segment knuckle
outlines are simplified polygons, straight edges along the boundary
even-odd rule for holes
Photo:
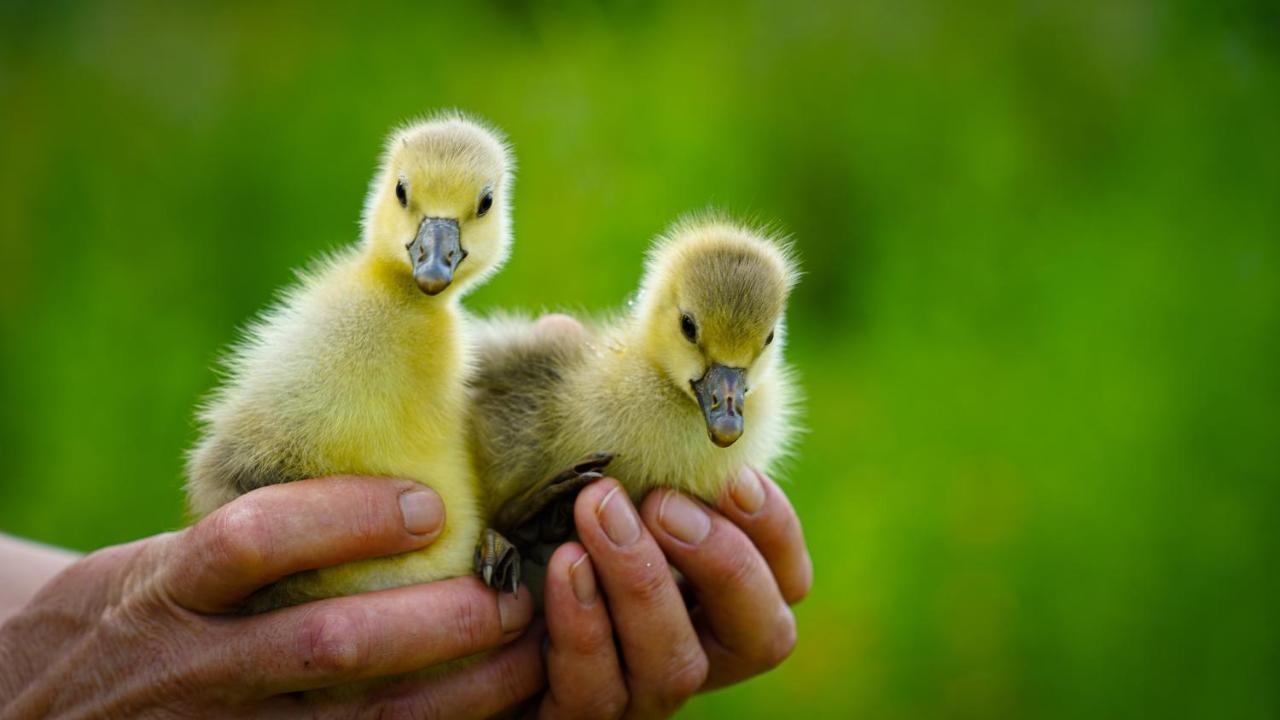
[[[304,636],[306,640],[304,666],[324,672],[341,674],[352,672],[364,664],[368,656],[367,634],[363,630],[361,620],[354,613],[332,610],[312,613],[306,620]]]
[[[578,626],[571,628],[571,636],[569,640],[569,648],[575,655],[584,656],[592,656],[597,654],[604,648],[613,648],[613,633],[607,622],[585,622]]]
[[[699,649],[674,660],[669,667],[659,688],[658,696],[664,705],[673,710],[681,705],[705,684],[709,671],[709,663],[705,654]]]
[[[216,563],[239,569],[254,569],[262,567],[269,553],[271,540],[270,527],[261,509],[251,500],[231,503],[215,515],[209,531],[207,546],[208,551]]]
[[[357,509],[349,514],[351,539],[365,546],[378,542],[385,534],[383,531],[385,527],[383,509],[386,503],[372,492],[364,492]]]
[[[784,609],[781,616],[753,656],[749,660],[756,669],[761,672],[775,668],[788,658],[794,650],[797,639],[797,631],[794,616],[789,609]]]
[[[132,603],[123,603],[106,608],[98,615],[95,631],[99,636],[107,639],[108,644],[139,635],[138,629],[134,626],[137,613]]]
[[[627,583],[630,588],[630,594],[642,605],[649,606],[659,603],[669,591],[668,587],[675,585],[665,561],[661,562],[646,562],[636,566],[627,579]]]
[[[720,585],[731,589],[735,591],[754,588],[758,586],[756,575],[759,569],[758,554],[745,540],[742,544],[736,544],[726,553],[721,555],[718,571]]]
[[[585,656],[599,654],[604,648],[612,648],[614,640],[612,632],[608,627],[593,626],[579,631],[574,640],[573,648],[576,653]]]
[[[459,605],[454,615],[454,619],[457,636],[465,648],[478,648],[483,645],[487,645],[492,633],[489,632],[489,623],[485,623],[484,614],[478,607],[477,602],[470,601]]]

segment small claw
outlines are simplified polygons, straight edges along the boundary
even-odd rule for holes
[[[491,528],[487,528],[483,533],[476,547],[474,564],[476,573],[481,576],[486,586],[500,591],[505,590],[510,586],[510,591],[515,595],[519,582],[521,557],[518,549],[499,533]]]

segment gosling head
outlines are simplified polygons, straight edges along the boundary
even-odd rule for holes
[[[786,301],[799,274],[787,245],[761,232],[716,217],[682,221],[656,243],[650,255],[637,314],[645,349],[651,360],[679,390],[700,408],[710,440],[719,447],[730,447],[745,431],[745,408],[752,381],[768,372],[781,346],[784,332],[783,317]]]
[[[427,295],[437,295],[452,287],[459,295],[465,286],[475,284],[500,267],[508,255],[510,186],[514,169],[512,157],[503,139],[493,130],[457,113],[447,113],[407,125],[393,134],[389,141],[379,171],[371,186],[364,214],[365,237],[370,250],[392,269],[412,278],[418,288]]]

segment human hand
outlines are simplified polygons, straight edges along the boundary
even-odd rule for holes
[[[298,714],[308,700],[296,692],[367,678],[402,673],[509,644],[479,661],[428,679],[399,684],[371,697],[334,700],[306,708],[315,717],[381,715],[484,717],[535,694],[545,683],[539,632],[519,637],[533,616],[529,593],[497,595],[469,577],[321,601],[254,616],[232,614],[251,592],[292,572],[421,548],[431,542],[444,526],[444,510],[437,494],[410,481],[336,476],[271,486],[244,495],[188,529],[94,552],[58,575],[0,630],[0,717],[120,716],[135,717],[269,717]]]
[[[575,519],[582,544],[569,543],[556,550],[547,569],[545,602],[549,640],[546,659],[549,689],[531,713],[539,717],[666,717],[694,693],[739,682],[774,667],[788,656],[795,644],[796,628],[790,606],[805,597],[812,583],[812,568],[797,516],[778,485],[745,467],[718,502],[719,512],[672,490],[658,490],[646,497],[639,514],[615,480],[605,478],[582,490],[575,505]],[[680,570],[691,588],[697,607],[689,613],[667,563]]]

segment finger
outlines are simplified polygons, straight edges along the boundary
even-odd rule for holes
[[[547,337],[562,337],[568,339],[579,339],[586,335],[585,328],[578,320],[567,314],[555,313],[543,316],[534,324],[534,332]]]
[[[546,633],[537,627],[515,642],[490,655],[462,667],[428,679],[394,686],[372,700],[362,698],[336,710],[333,717],[488,718],[511,709],[532,697],[546,686],[546,681],[541,649]]]
[[[685,606],[663,554],[641,521],[627,494],[614,479],[605,478],[582,490],[575,504],[575,519],[580,538],[590,555],[605,597],[621,651],[630,697],[630,710],[645,716],[671,714],[702,685],[707,675],[707,659],[694,631]]]
[[[804,598],[811,589],[813,578],[812,562],[805,542],[800,522],[790,502],[777,484],[751,468],[743,467],[718,499],[718,508],[751,539],[769,565],[787,603],[795,604]]]
[[[319,601],[255,616],[224,620],[224,639],[218,665],[231,675],[248,667],[255,668],[254,680],[245,687],[247,696],[261,697],[337,684],[358,679],[409,672],[490,649],[516,638],[530,623],[533,613],[531,594],[525,590],[517,596],[491,591],[473,576]]]
[[[541,703],[540,718],[618,718],[626,707],[628,695],[613,636],[613,631],[604,600],[600,596],[591,561],[584,548],[576,543],[566,543],[554,553],[547,568],[544,599],[549,641],[547,656],[548,691]]]
[[[238,498],[172,538],[168,560],[160,576],[163,589],[181,606],[200,612],[223,612],[233,608],[256,590],[288,574],[360,559],[404,552],[429,544],[444,526],[444,506],[435,492],[413,481],[343,476],[300,481],[263,487]]]
[[[642,516],[671,563],[680,570],[695,591],[706,625],[704,636],[716,641],[707,648],[712,663],[707,685],[714,687],[737,681],[773,668],[789,655],[795,644],[796,630],[794,617],[783,597],[768,565],[746,534],[718,513],[673,490],[663,490],[649,495],[642,507]]]

